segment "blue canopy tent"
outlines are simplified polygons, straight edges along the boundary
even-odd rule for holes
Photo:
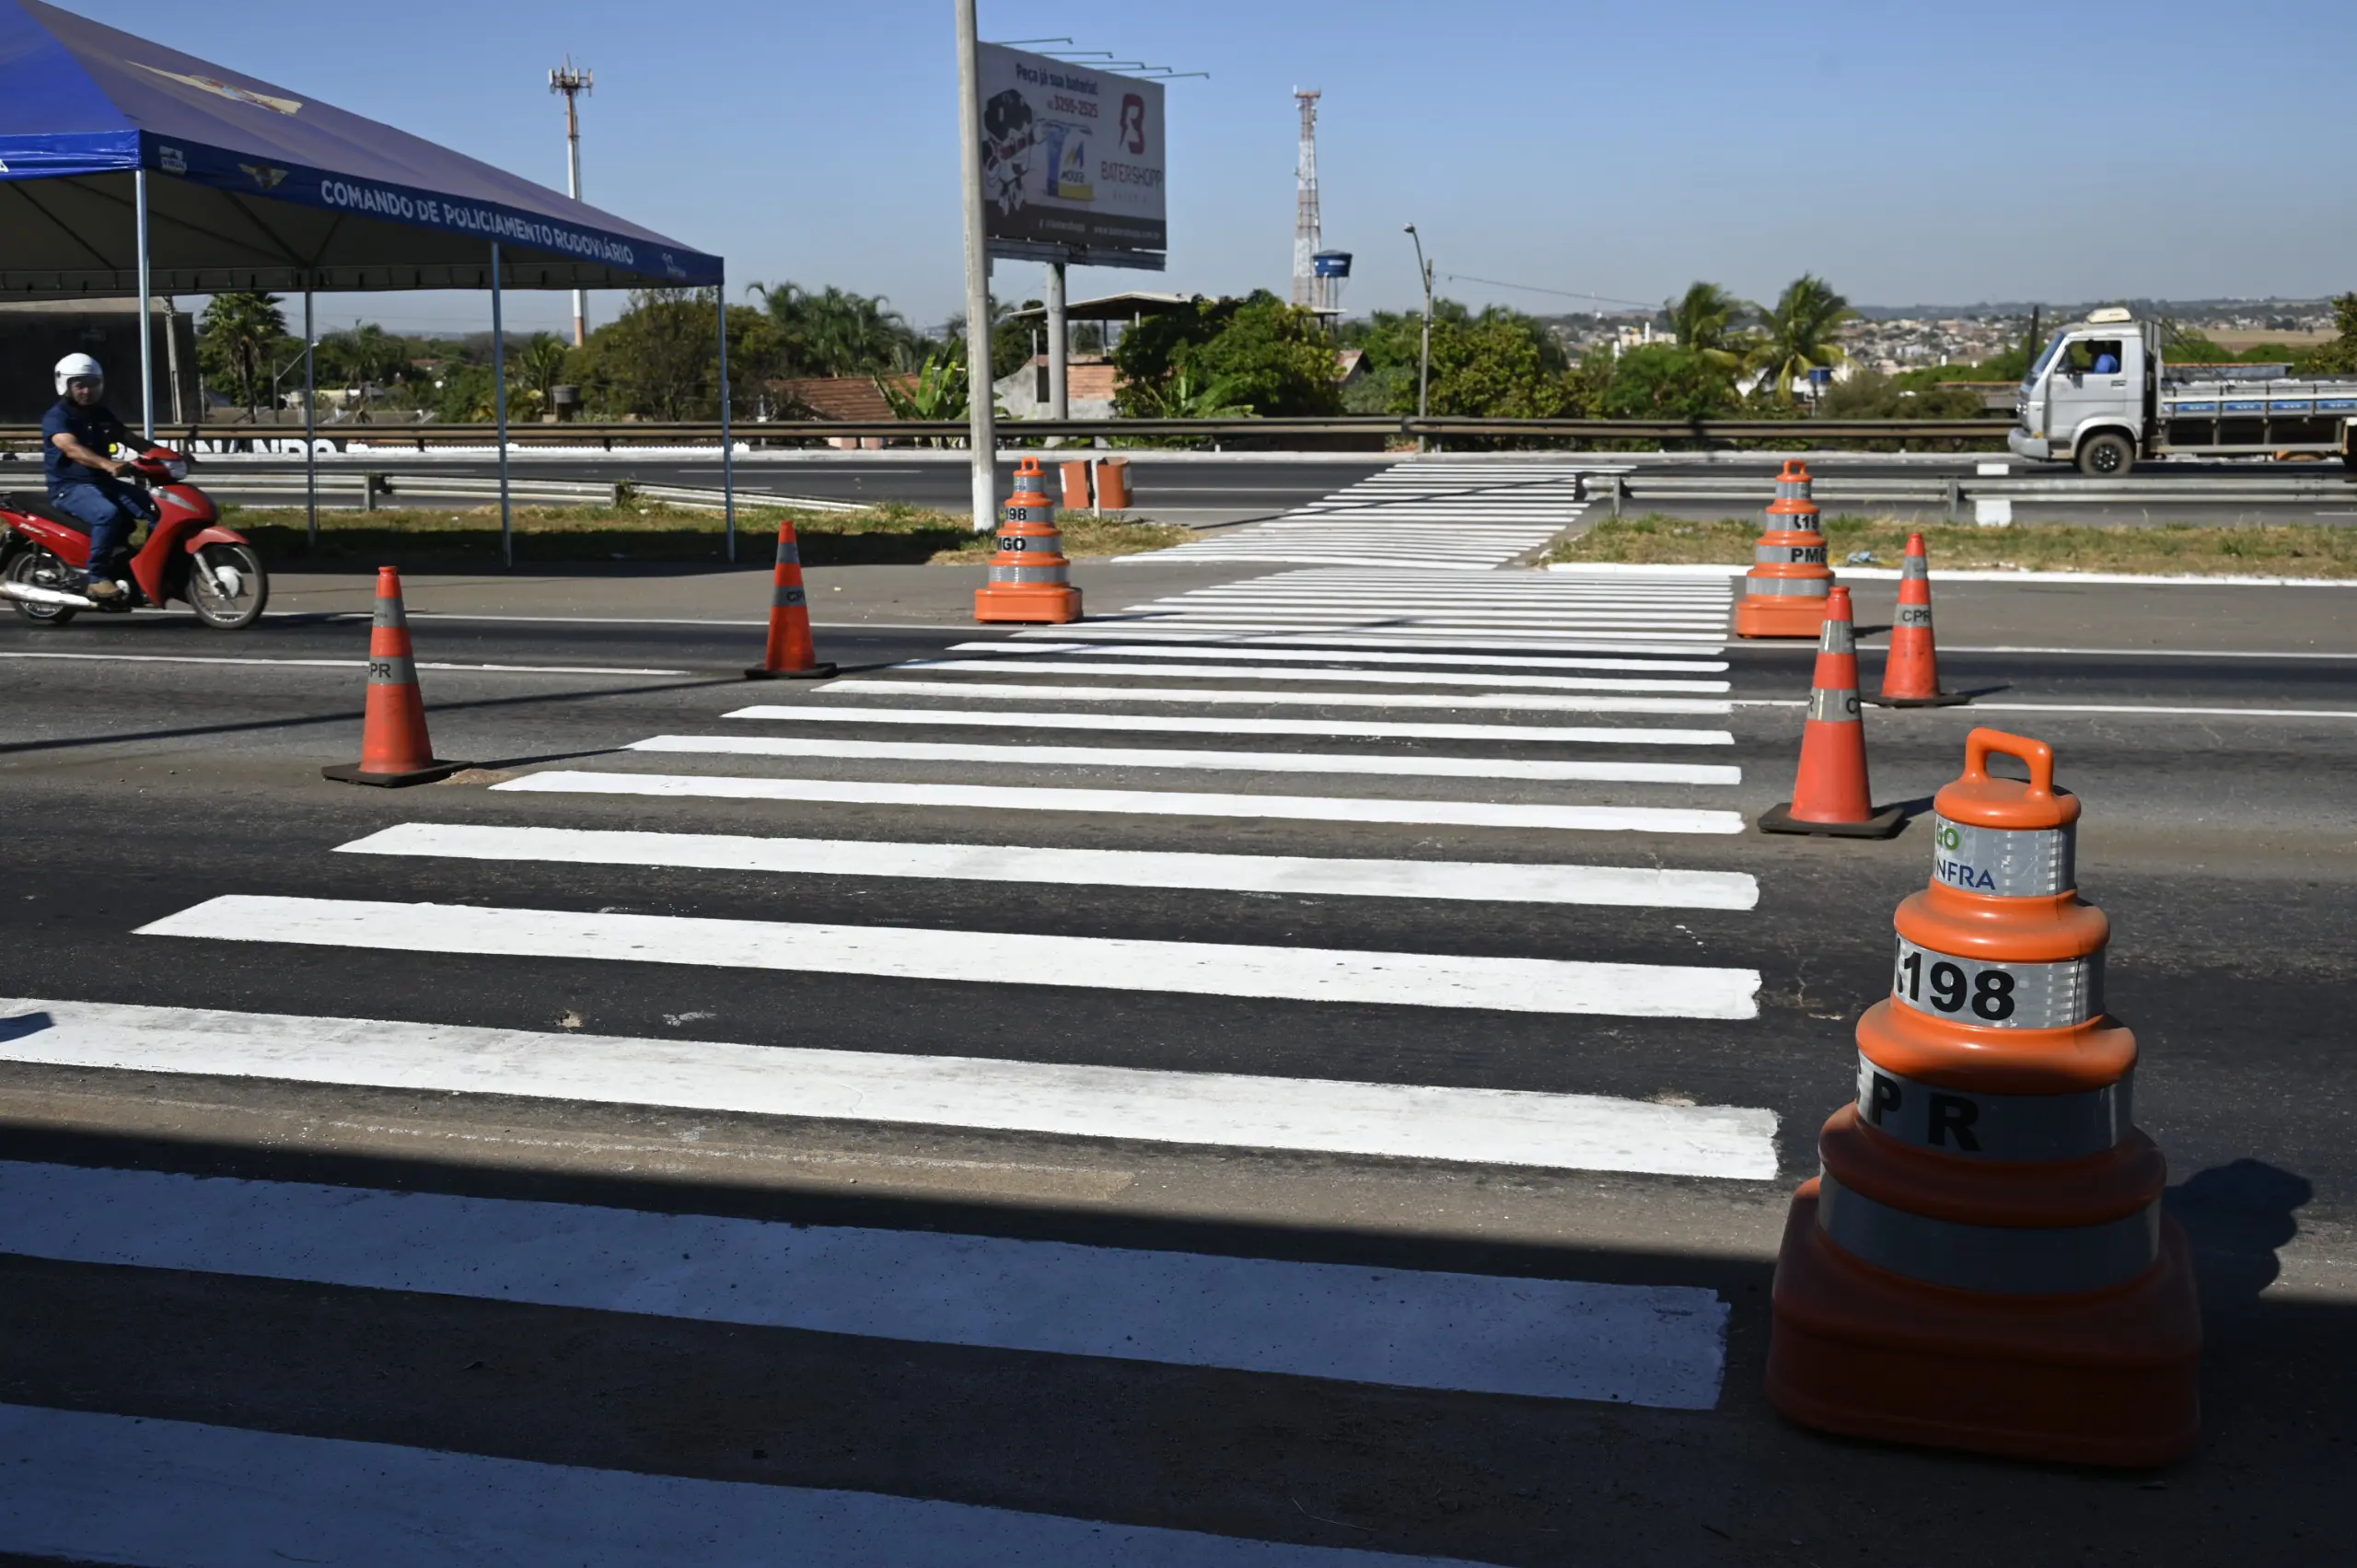
[[[312,348],[312,296],[319,291],[489,288],[492,297],[505,552],[510,560],[503,289],[712,287],[721,291],[720,373],[724,469],[733,470],[723,261],[590,206],[420,138],[34,0],[0,0],[0,299],[133,296],[151,308],[155,296],[262,289],[304,295],[306,357]],[[142,334],[142,426],[153,438],[156,398],[151,333]],[[729,554],[734,559],[733,471],[727,474]]]

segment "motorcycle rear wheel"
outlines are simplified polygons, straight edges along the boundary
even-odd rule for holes
[[[215,630],[232,631],[245,629],[261,617],[269,598],[268,576],[255,552],[244,544],[215,543],[203,546],[191,563],[186,597],[201,622]]]
[[[13,556],[5,571],[6,579],[16,584],[75,592],[74,575],[57,557],[41,549],[29,548]],[[8,601],[15,610],[36,627],[64,627],[81,611],[75,607],[38,604],[12,598]]]

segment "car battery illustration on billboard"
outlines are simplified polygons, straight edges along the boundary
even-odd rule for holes
[[[996,255],[1024,256],[1057,248],[1102,261],[1132,257],[1131,264],[1158,265],[1167,242],[1164,212],[1163,86],[994,45],[983,45],[980,58],[986,233]]]

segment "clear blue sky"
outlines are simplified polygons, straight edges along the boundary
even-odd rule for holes
[[[1650,301],[1708,277],[1757,299],[1811,269],[1860,303],[2326,294],[2357,287],[2357,211],[2349,182],[2357,107],[2348,71],[2349,0],[2061,0],[2026,7],[1931,6],[1917,0],[1655,0],[1603,6],[1519,0],[1132,3],[981,0],[984,39],[1060,36],[1213,75],[1169,87],[1171,271],[1075,273],[1074,296],[1138,285],[1217,293],[1285,286],[1291,258],[1295,85],[1324,88],[1320,146],[1327,244],[1358,255],[1348,308],[1404,307],[1416,294],[1408,220],[1448,273]],[[961,299],[951,0],[413,1],[351,9],[304,0],[64,0],[87,14],[563,186],[562,114],[544,74],[567,51],[598,75],[584,117],[588,199],[729,260],[732,277],[880,291],[919,325],[939,323]],[[482,322],[480,302],[448,296],[332,300],[325,313],[446,330]],[[1545,310],[1580,303],[1457,281],[1447,294]],[[555,296],[518,303],[520,325],[555,325],[565,307]],[[1001,264],[1001,296],[1036,295],[1036,267]]]

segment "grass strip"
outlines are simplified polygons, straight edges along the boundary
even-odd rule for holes
[[[2357,576],[2357,529],[2315,524],[2189,525],[2092,527],[2038,524],[1995,528],[1842,515],[1823,518],[1830,564],[1899,565],[1910,533],[1922,533],[1934,569],[2095,572],[2173,575],[2266,575],[2343,578]],[[1763,525],[1759,517],[1706,520],[1650,514],[1601,521],[1577,537],[1559,542],[1546,557],[1547,563],[1749,563]],[[1862,552],[1873,559],[1851,561]]]
[[[321,511],[319,544],[311,551],[302,508],[224,506],[223,522],[250,538],[269,563],[361,561],[404,565],[490,563],[501,558],[498,508]],[[805,565],[981,563],[993,552],[993,535],[973,533],[964,515],[888,502],[858,512],[807,512],[747,505],[738,512],[739,563],[766,565],[780,515],[792,516]],[[532,563],[718,563],[726,557],[725,519],[717,513],[647,503],[612,505],[514,507],[516,557]],[[1060,520],[1065,554],[1082,558],[1151,552],[1184,542],[1190,531],[1179,526],[1070,514]]]

